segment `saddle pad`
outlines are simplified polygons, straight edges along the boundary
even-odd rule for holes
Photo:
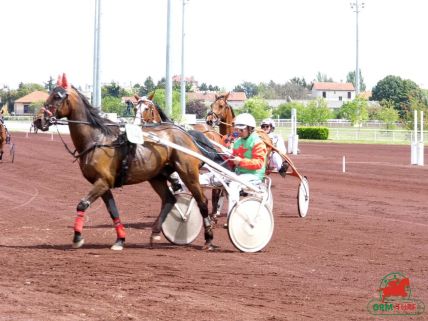
[[[144,142],[144,138],[143,136],[141,127],[137,125],[131,124],[126,124],[125,126],[125,130],[128,141],[135,144],[143,144]]]

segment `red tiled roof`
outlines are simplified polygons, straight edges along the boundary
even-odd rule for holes
[[[345,83],[325,82],[315,82],[313,85],[312,89],[317,90],[336,91],[354,91],[355,89],[352,83]]]
[[[221,95],[220,93],[210,92],[190,92],[186,94],[188,95],[187,96],[190,101],[195,100],[199,100],[215,102],[215,95]],[[244,101],[247,99],[245,93],[246,92],[230,92],[229,94],[228,101]]]
[[[32,103],[37,102],[44,101],[48,98],[49,94],[45,92],[41,91],[35,91],[31,93],[20,98],[15,101],[15,103]]]
[[[122,102],[125,103],[128,101],[130,101],[135,104],[137,103],[137,99],[133,96],[125,96],[121,98]]]
[[[360,97],[368,100],[372,95],[372,92],[370,91],[362,91],[364,92],[360,92],[358,96]]]

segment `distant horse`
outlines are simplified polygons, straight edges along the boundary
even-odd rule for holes
[[[52,113],[44,107],[41,107],[37,113],[33,116],[33,123],[32,123],[34,127],[34,133],[37,133],[37,130],[40,129],[43,131],[47,131],[49,128],[49,123],[50,122],[46,121],[52,117]]]
[[[211,144],[211,142],[204,139],[197,133],[201,133],[208,139],[218,144],[223,144],[222,136],[210,126],[205,124],[197,124],[192,126],[195,130],[188,130],[189,133],[203,149],[208,149],[211,153],[215,147],[217,155],[212,155],[211,158],[218,163],[222,161],[221,155],[222,151]],[[138,102],[134,110],[140,109],[142,124],[161,123],[172,123],[172,121],[163,111],[160,107],[152,102],[153,94],[146,99],[142,99],[136,95],[134,96]],[[212,218],[214,218],[214,214],[216,214],[220,197],[221,190],[217,189],[212,189]],[[227,166],[229,164],[224,162],[224,166],[229,169]]]
[[[2,160],[3,154],[4,153],[3,146],[5,145],[7,137],[6,129],[3,123],[0,120],[0,160]]]
[[[55,118],[67,118],[70,134],[75,150],[72,154],[79,161],[79,165],[83,175],[92,185],[91,191],[77,204],[77,215],[74,225],[73,248],[80,248],[84,242],[82,235],[85,211],[97,199],[101,197],[106,206],[115,226],[117,237],[116,241],[111,248],[115,250],[122,250],[125,242],[125,231],[116,207],[111,188],[148,181],[162,201],[160,213],[152,229],[152,238],[160,233],[163,220],[173,207],[176,201],[175,197],[168,187],[166,178],[174,171],[178,172],[184,183],[195,199],[203,217],[205,232],[205,249],[212,249],[213,231],[208,215],[207,199],[203,193],[199,181],[199,169],[201,161],[187,154],[166,146],[147,140],[141,145],[131,144],[121,135],[117,124],[101,117],[98,112],[76,88],[69,86],[64,74],[58,80],[57,85],[46,100],[45,107],[54,116],[44,119],[50,123],[55,122]],[[180,128],[172,124],[163,124],[156,127],[143,128],[143,131],[156,133],[159,137],[188,148],[194,152],[201,153],[190,136]]]
[[[225,135],[230,135],[233,131],[233,124],[235,116],[233,109],[229,104],[227,100],[228,100],[230,93],[219,95],[215,95],[215,101],[211,105],[211,112],[213,116],[214,122],[219,123],[219,128],[220,134]],[[263,130],[255,128],[257,133],[265,143],[268,150],[268,155],[270,154],[272,147],[272,142],[269,136]]]
[[[220,134],[226,135],[233,131],[233,120],[235,116],[232,108],[227,101],[229,97],[230,93],[219,95],[215,95],[215,101],[211,105],[211,111],[214,117],[219,125]],[[256,127],[256,131],[265,144],[267,148],[267,156],[266,161],[268,161],[271,152],[274,151],[278,153],[284,161],[284,163],[288,164],[291,168],[290,174],[299,178],[302,179],[302,176],[298,172],[290,158],[285,154],[280,151],[274,146],[272,141],[268,134],[261,129]]]

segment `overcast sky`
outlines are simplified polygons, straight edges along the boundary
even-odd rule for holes
[[[338,81],[345,81],[349,71],[356,70],[356,16],[348,0],[191,0],[186,4],[185,25],[185,76],[194,76],[197,81],[230,89],[244,81],[284,83],[294,77],[303,77],[309,82],[320,72]],[[6,85],[15,89],[20,82],[42,83],[62,72],[67,73],[70,82],[76,86],[92,84],[93,60],[93,47],[95,0],[0,0],[0,30],[1,34],[0,65],[0,86]],[[412,80],[423,88],[428,88],[428,0],[366,0],[359,16],[359,63],[364,80],[369,90],[388,74]],[[166,73],[166,54],[167,0],[101,0],[102,11],[101,32],[101,83],[117,82],[122,85],[141,83],[151,75],[156,83]],[[172,0],[172,74],[181,74],[181,24],[182,0]]]

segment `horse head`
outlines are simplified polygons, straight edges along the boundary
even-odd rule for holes
[[[43,131],[47,131],[52,124],[54,119],[58,119],[60,118],[67,117],[72,113],[71,105],[67,103],[69,98],[70,86],[64,73],[63,75],[58,77],[58,80],[56,86],[52,91],[48,97],[44,105],[35,117],[33,121],[35,127]]]
[[[162,120],[153,102],[147,99],[144,100],[140,102],[141,106],[141,117],[144,122],[151,123],[160,123]]]
[[[219,125],[220,129],[220,132],[222,135],[229,134],[232,132],[233,121],[235,117],[234,111],[228,102],[229,97],[230,93],[219,95],[215,95],[215,101],[211,105],[211,111],[212,117],[217,120],[213,124]],[[207,124],[209,119],[207,115]]]

